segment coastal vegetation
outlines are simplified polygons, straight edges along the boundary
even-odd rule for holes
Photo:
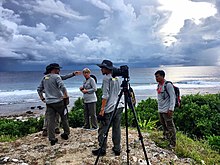
[[[208,94],[204,95],[197,94],[191,95],[182,96],[182,104],[181,108],[175,108],[174,119],[177,129],[177,146],[174,151],[177,156],[193,158],[197,164],[216,164],[220,162],[220,94]],[[150,133],[150,137],[159,147],[166,148],[168,142],[161,139],[162,135],[160,124],[158,120],[157,105],[156,99],[148,98],[138,103],[135,109],[139,125],[142,131]],[[11,141],[15,139],[41,130],[43,123],[43,117],[39,118],[40,119],[31,118],[26,121],[16,121],[9,119],[0,119],[0,141]],[[75,102],[73,107],[69,114],[69,122],[71,127],[81,127],[83,124],[83,98],[78,98]],[[135,129],[136,125],[135,119],[132,111],[128,108],[128,124],[131,129]],[[98,89],[97,93],[98,99],[97,108],[97,112],[99,111],[101,104],[101,89]],[[123,112],[122,121],[122,126],[125,126],[125,116]]]

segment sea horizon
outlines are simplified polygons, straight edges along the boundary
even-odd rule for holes
[[[149,97],[156,98],[156,90],[157,84],[154,77],[154,74],[157,70],[162,69],[167,73],[165,79],[171,81],[180,88],[181,95],[194,94],[199,93],[203,94],[210,93],[219,93],[220,89],[220,66],[161,66],[163,67],[147,68],[129,68],[129,74],[130,78],[129,82],[135,93],[137,101],[145,100]],[[5,72],[0,72],[0,116],[17,113],[21,111],[27,111],[31,107],[39,105],[44,106],[44,104],[40,101],[36,90],[44,74],[43,75],[44,70],[42,71],[21,71],[11,72],[13,71]],[[81,75],[69,79],[64,81],[65,85],[67,89],[72,102],[71,105],[72,107],[74,101],[79,97],[82,97],[82,94],[79,90],[79,88],[82,84],[85,78]],[[91,74],[93,74],[97,77],[98,81],[97,86],[99,89],[101,87],[102,79],[103,75],[101,74],[100,69],[93,69]],[[61,75],[63,75],[73,72],[68,70],[61,70]]]

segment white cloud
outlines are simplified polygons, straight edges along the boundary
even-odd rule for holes
[[[86,0],[95,6],[99,8],[107,11],[111,11],[111,8],[105,3],[100,0]]]
[[[23,5],[27,8],[32,9],[37,12],[47,15],[51,15],[55,17],[63,17],[71,19],[82,20],[88,19],[88,16],[83,16],[78,12],[73,10],[67,5],[58,0],[36,0],[36,2],[28,4],[27,2]]]
[[[189,19],[195,22],[197,25],[202,23],[202,19],[204,19],[208,17],[213,16],[217,13],[217,11],[213,4],[206,2],[193,2],[188,0],[184,0],[178,1],[169,0],[163,1],[165,0],[159,0],[159,2],[163,5],[159,7],[160,10],[165,11],[169,11],[169,18],[166,24],[161,28],[160,33],[165,36],[164,39],[165,45],[169,45],[168,46],[174,42],[176,42],[176,39],[172,36],[177,34],[184,25],[184,20]],[[204,12],[204,11],[208,11],[209,12]]]
[[[22,59],[23,63],[43,63],[58,62],[62,64],[69,63],[96,63],[106,58],[111,60],[115,63],[129,63],[146,64],[146,66],[151,66],[171,64],[196,65],[212,65],[219,64],[219,54],[218,56],[220,34],[219,27],[219,15],[217,14],[213,17],[207,17],[203,15],[199,17],[192,17],[187,20],[182,18],[183,22],[182,27],[176,27],[180,30],[169,36],[169,42],[173,42],[172,46],[166,47],[161,39],[163,36],[160,31],[170,18],[170,13],[169,8],[158,9],[160,5],[158,1],[152,0],[147,1],[141,0],[136,1],[128,0],[84,0],[86,1],[76,0],[70,2],[67,0],[35,0],[29,1],[21,0],[20,3],[13,3],[13,6],[9,1],[4,1],[0,7],[0,39],[0,58],[19,60]],[[213,59],[208,59],[210,53]],[[199,25],[195,20],[201,21]],[[195,6],[198,2],[193,2]],[[209,15],[214,14],[210,11]],[[83,6],[79,5],[83,2]]]

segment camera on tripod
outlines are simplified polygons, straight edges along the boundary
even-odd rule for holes
[[[120,68],[113,68],[112,73],[112,77],[121,76],[124,78],[129,78],[129,67],[126,65],[122,65],[124,66],[120,66]]]

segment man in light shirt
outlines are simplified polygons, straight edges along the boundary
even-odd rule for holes
[[[111,61],[107,60],[103,60],[102,64],[97,64],[101,69],[102,74],[104,75],[102,85],[102,102],[101,109],[99,113],[100,116],[103,116],[103,121],[99,123],[98,136],[98,140],[100,148],[102,146],[102,148],[96,149],[92,151],[93,155],[98,155],[100,152],[100,156],[104,156],[106,154],[107,142],[107,137],[105,140],[103,146],[102,145],[104,139],[104,134],[105,134],[109,124],[110,124],[110,120],[113,113],[115,109],[115,105],[116,105],[118,99],[118,95],[120,91],[120,82],[118,77],[113,78],[112,75],[113,65]],[[119,104],[117,108],[111,124],[112,124],[112,136],[113,146],[112,150],[116,156],[119,156],[121,151],[121,144],[120,146],[121,140],[121,128],[120,126],[121,122],[121,118],[123,110],[123,105]]]
[[[171,148],[175,148],[176,144],[176,130],[175,125],[173,121],[173,115],[175,104],[175,97],[176,97],[173,85],[170,82],[166,83],[165,76],[165,72],[162,70],[158,70],[155,74],[155,78],[158,83],[157,90],[158,109],[159,114],[159,118],[163,128],[163,131],[164,139],[168,139],[169,141],[169,147]]]

